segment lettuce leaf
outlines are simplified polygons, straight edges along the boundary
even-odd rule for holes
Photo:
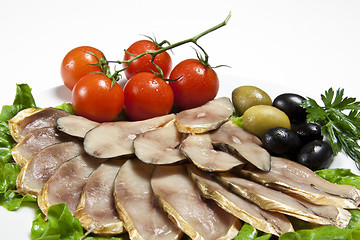
[[[7,105],[3,106],[1,111],[0,118],[0,205],[4,207],[9,210],[17,210],[23,202],[35,202],[34,198],[28,195],[23,197],[15,192],[16,186],[16,179],[18,174],[20,170],[20,166],[15,163],[11,155],[10,151],[17,143],[12,139],[8,125],[7,121],[16,115],[20,111],[27,108],[37,108],[33,97],[31,93],[31,88],[26,84],[18,84],[16,89],[16,93],[13,105]]]
[[[279,240],[330,240],[328,239],[335,240],[355,240],[360,239],[360,228],[351,229],[345,228],[347,229],[341,229],[337,227],[333,226],[324,226],[313,229],[305,230],[301,230],[294,232],[290,232],[282,234],[279,238]]]
[[[127,234],[123,234],[117,237],[102,237],[90,236],[82,238],[84,235],[84,231],[78,219],[73,217],[67,207],[65,203],[61,203],[49,207],[47,217],[47,222],[45,219],[45,215],[39,210],[36,211],[36,215],[35,219],[32,224],[31,235],[31,240],[61,240],[59,239],[68,240],[77,240],[81,239],[88,240],[103,240],[107,239],[112,240],[127,240],[129,239]]]
[[[324,179],[333,183],[344,185],[350,185],[359,189],[360,189],[360,176],[357,175],[352,173],[350,169],[341,169],[337,168],[339,169],[324,169],[316,171],[317,174]]]
[[[232,115],[232,116],[231,118],[234,123],[238,126],[242,128],[243,128],[243,117],[241,116]]]
[[[244,223],[238,234],[234,240],[268,240],[273,236],[270,234],[264,234],[253,227],[249,224],[248,223]],[[257,236],[260,235],[262,236]]]
[[[346,229],[341,229],[335,226],[325,226],[319,227],[312,229],[307,229],[299,230],[295,232],[291,232],[285,233],[280,236],[279,240],[299,240],[304,239],[315,240],[319,239],[320,240],[324,239],[325,240],[329,239],[340,240],[353,240],[360,239],[360,210],[350,210],[352,217],[350,223]]]
[[[40,210],[37,210],[35,219],[32,224],[31,236],[31,240],[36,239],[40,240],[41,239],[80,239],[83,234],[83,229],[78,219],[72,217],[72,216],[65,203],[55,205],[51,206],[48,210],[47,221],[45,221],[45,215],[42,214]]]
[[[63,110],[71,114],[75,114],[74,110],[71,103],[67,103],[65,102],[60,105],[55,107],[55,108]]]

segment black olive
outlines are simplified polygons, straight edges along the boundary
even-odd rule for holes
[[[333,159],[333,152],[331,147],[327,142],[320,140],[316,140],[309,143],[302,147],[297,157],[297,162],[309,168],[314,171],[326,168],[328,168],[331,163]]]
[[[305,144],[315,140],[322,140],[323,138],[321,134],[321,128],[318,124],[314,123],[305,123],[296,127],[295,131],[301,140],[303,144]]]
[[[280,95],[275,98],[273,102],[273,106],[281,110],[286,113],[292,123],[296,124],[305,122],[307,113],[306,114],[306,110],[302,107],[300,105],[305,99],[305,98],[297,94],[290,93],[286,93]]]
[[[292,157],[297,155],[301,147],[301,141],[294,131],[283,127],[274,127],[265,132],[262,139],[262,145],[270,154],[279,156],[292,158]]]

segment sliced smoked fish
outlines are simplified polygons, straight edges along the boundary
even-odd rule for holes
[[[84,147],[86,152],[90,155],[101,158],[109,158],[113,157],[122,156],[133,155],[134,153],[133,141],[138,134],[155,129],[164,125],[174,119],[175,115],[173,113],[168,115],[162,116],[140,121],[130,121],[108,122],[100,124],[94,128],[89,131],[85,136],[84,141]]]
[[[69,135],[80,138],[84,138],[87,132],[94,128],[95,127],[100,124],[100,123],[93,121],[81,116],[73,115],[69,115],[57,119],[56,123],[57,125],[58,130],[64,132]]]
[[[113,192],[114,194],[114,181],[117,174],[123,164],[126,160],[112,159],[103,163],[94,171],[90,175],[83,189],[79,203],[75,212],[74,216],[79,219],[83,227],[88,231],[97,234],[113,235],[125,232],[122,220],[121,221],[117,212]]]
[[[155,165],[146,164],[137,159],[130,159],[121,168],[115,180],[114,195],[117,209],[121,219],[123,219],[125,228],[128,232],[131,239],[151,239],[162,240],[181,239],[182,233],[167,216],[165,212],[158,206],[150,184],[150,181],[153,171]]]
[[[208,240],[223,239],[233,239],[238,233],[241,224],[237,218],[222,209],[212,200],[203,198],[200,191],[188,175],[184,165],[168,166],[162,166],[156,165],[151,181],[151,185],[155,195],[159,203],[178,227],[192,239],[204,239]]]
[[[23,138],[29,133],[37,129],[48,127],[56,127],[56,120],[60,117],[69,115],[69,113],[59,109],[50,107],[41,109],[31,108],[25,109],[21,111],[11,119],[9,121],[9,128],[12,136],[16,142],[20,142],[22,138]]]
[[[16,183],[18,192],[23,195],[28,194],[36,197],[39,193],[44,185],[47,181],[54,173],[61,164],[69,160],[74,157],[84,153],[84,150],[81,143],[76,141],[70,141],[68,142],[63,142],[51,145],[43,149],[37,153],[32,157],[30,159],[21,170],[17,177]]]
[[[193,165],[187,165],[187,169],[191,177],[201,191],[205,198],[214,199],[220,207],[237,217],[243,221],[248,223],[257,229],[264,232],[279,236],[285,232],[290,232],[294,231],[291,223],[283,214],[262,209],[253,203],[233,193],[219,183],[209,174],[198,169]]]
[[[183,140],[179,148],[181,153],[187,157],[198,167],[203,170],[211,172],[216,172],[227,171],[237,166],[244,165],[245,161],[241,159],[236,158],[228,153],[222,151],[218,151],[214,149],[211,141],[211,134],[206,133],[200,134],[190,135]]]
[[[254,168],[248,168],[238,171],[238,174],[253,181],[257,182],[271,188],[277,189],[281,191],[314,203],[317,204],[323,204],[332,205],[347,209],[358,209],[360,205],[360,190],[348,185],[340,185],[328,182],[306,167],[293,161],[287,159],[276,157],[272,157],[271,164],[271,171],[267,172],[260,171]]]
[[[62,164],[55,172],[52,176],[45,184],[38,196],[38,204],[43,213],[47,215],[48,208],[52,205],[64,202],[66,203],[70,212],[74,214],[78,204],[81,196],[82,190],[88,179],[89,175],[103,163],[107,159],[98,159],[90,156],[86,154],[82,154],[77,156]]]
[[[22,167],[26,164],[29,159],[35,154],[46,147],[57,143],[70,141],[75,140],[70,136],[57,130],[56,127],[44,127],[46,128],[41,128],[33,131],[28,134],[13,148],[12,147],[11,153],[15,161]]]
[[[299,199],[295,198],[276,190],[268,188],[262,185],[239,177],[231,173],[227,172],[228,173],[219,173],[215,176],[217,180],[229,188],[235,193],[244,198],[256,204],[260,207],[266,210],[278,212],[312,223],[322,225],[334,225],[344,229],[348,224],[352,215],[347,210],[330,205],[318,205]]]
[[[149,131],[139,134],[134,140],[134,148],[136,157],[142,161],[146,163],[159,165],[162,164],[171,164],[181,162],[187,158],[181,154],[178,147],[182,140],[183,134],[177,131],[174,120],[165,126]]]
[[[229,119],[233,113],[233,107],[230,99],[225,97],[221,97],[213,100],[199,107],[181,111],[176,116],[176,120],[175,124],[179,131],[183,133],[189,133],[193,134],[200,133],[204,133],[216,129]]]

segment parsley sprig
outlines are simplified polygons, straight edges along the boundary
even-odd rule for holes
[[[356,166],[360,171],[360,147],[358,141],[360,138],[360,102],[355,100],[357,98],[348,97],[344,97],[344,89],[338,89],[336,92],[331,88],[321,95],[321,99],[325,106],[320,106],[313,98],[307,98],[301,105],[307,110],[307,122],[315,122],[320,125],[322,134],[327,140],[331,146],[335,155],[342,150],[351,158],[355,161]]]

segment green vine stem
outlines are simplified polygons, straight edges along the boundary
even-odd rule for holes
[[[130,63],[138,59],[147,54],[150,54],[152,57],[152,62],[159,72],[159,76],[163,77],[162,71],[161,68],[154,63],[154,60],[157,55],[161,53],[174,48],[188,43],[192,43],[196,45],[202,52],[205,56],[203,58],[199,59],[204,65],[209,66],[210,66],[208,62],[209,57],[205,50],[199,45],[197,41],[202,37],[209,33],[214,31],[226,25],[228,22],[231,16],[231,12],[230,12],[224,21],[204,31],[197,35],[187,39],[178,42],[173,44],[170,44],[155,51],[149,51],[136,55],[130,53],[125,50],[124,51],[135,57],[128,60],[122,61],[107,61],[108,63],[127,64],[127,66],[121,69],[116,71],[111,75],[111,79],[113,79],[113,83],[115,83],[119,78],[119,73],[127,69]],[[168,43],[168,41],[164,41],[161,43]]]

